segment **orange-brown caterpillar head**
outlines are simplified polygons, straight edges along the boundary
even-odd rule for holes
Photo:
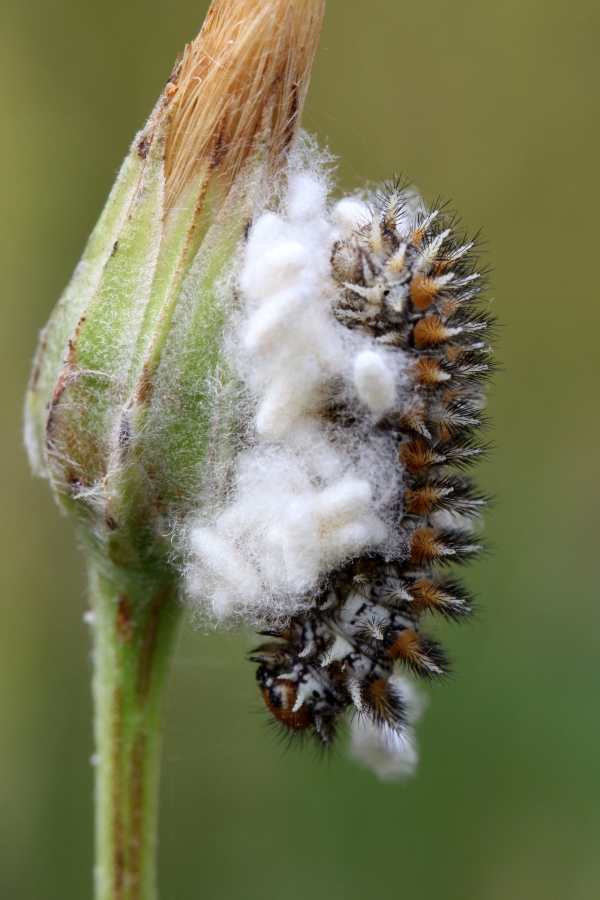
[[[265,704],[274,717],[286,727],[293,731],[303,731],[311,726],[311,719],[306,709],[303,705],[294,713],[293,709],[297,698],[297,688],[291,681],[281,680],[268,687],[264,686],[261,691]]]
[[[321,746],[327,746],[332,743],[335,733],[335,723],[347,705],[338,694],[332,683],[335,678],[335,668],[331,670],[329,678],[321,677],[320,669],[315,670],[298,655],[298,650],[291,644],[269,644],[261,646],[250,659],[260,663],[256,676],[266,707],[277,722],[285,728],[289,735],[310,732]]]

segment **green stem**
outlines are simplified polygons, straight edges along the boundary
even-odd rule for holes
[[[94,614],[94,689],[96,754],[96,900],[156,900],[156,856],[159,777],[165,692],[170,661],[174,651],[182,609],[177,599],[177,587],[172,575],[162,569],[154,572],[129,570],[105,566],[91,568],[90,585]]]

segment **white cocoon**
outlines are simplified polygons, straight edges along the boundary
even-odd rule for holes
[[[354,365],[354,379],[357,392],[360,398],[370,409],[374,415],[381,415],[391,409],[396,404],[396,393],[394,373],[388,366],[381,354],[367,349],[357,355]]]
[[[355,198],[344,198],[335,205],[333,211],[333,218],[342,235],[345,236],[349,234],[368,220],[368,210],[365,203]]]
[[[330,571],[348,559],[372,550],[383,550],[395,536],[385,517],[386,504],[399,486],[389,474],[398,471],[395,443],[381,434],[374,436],[372,421],[394,405],[401,363],[390,361],[369,336],[346,329],[331,314],[336,289],[330,273],[332,247],[345,216],[355,224],[366,208],[359,200],[336,204],[334,221],[326,213],[326,181],[320,174],[304,170],[292,172],[282,212],[261,214],[250,231],[239,279],[241,308],[226,336],[230,365],[244,387],[245,406],[240,406],[238,419],[244,424],[248,448],[238,458],[225,500],[188,528],[187,586],[189,594],[220,620],[240,616],[253,622],[287,616],[312,605],[314,593]],[[340,400],[351,405],[357,426],[333,433],[322,408],[338,392]],[[357,394],[369,412],[356,403]]]
[[[191,529],[190,546],[195,558],[195,566],[188,575],[188,586],[193,594],[206,593],[211,601],[211,613],[220,619],[247,614],[249,610],[257,617],[284,615],[318,584],[321,577],[330,567],[385,538],[385,525],[371,510],[371,488],[366,482],[344,477],[323,490],[314,489],[302,464],[292,455],[273,450],[268,454],[253,453],[244,456],[238,469],[237,498],[215,518],[211,527],[197,525]]]
[[[398,732],[386,724],[379,725],[360,717],[352,722],[350,755],[352,759],[370,769],[383,781],[398,780],[410,777],[415,773],[418,763],[418,753],[414,737],[409,731]]]

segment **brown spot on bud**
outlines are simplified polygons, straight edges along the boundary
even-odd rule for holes
[[[134,631],[134,623],[132,617],[132,611],[130,598],[126,594],[120,593],[118,599],[116,622],[117,632],[118,636],[123,642],[128,643],[132,640]]]

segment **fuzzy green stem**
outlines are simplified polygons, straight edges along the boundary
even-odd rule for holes
[[[172,574],[161,568],[157,571],[128,570],[104,566],[91,568],[90,585],[94,616],[94,690],[96,754],[96,900],[153,900],[157,897],[156,878],[156,858],[159,778],[165,696],[168,674],[182,615],[182,608],[177,599],[177,586]]]

